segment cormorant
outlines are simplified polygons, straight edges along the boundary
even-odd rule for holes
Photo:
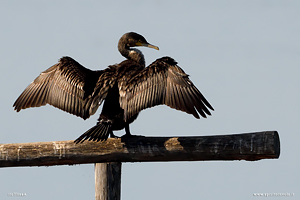
[[[99,141],[106,140],[108,136],[115,137],[112,130],[120,130],[124,128],[126,133],[124,136],[131,136],[129,129],[129,124],[135,120],[141,110],[158,105],[164,104],[172,108],[183,111],[199,119],[198,113],[204,118],[212,113],[207,109],[214,109],[190,80],[185,72],[178,66],[176,61],[170,57],[161,57],[145,68],[145,60],[141,51],[131,47],[142,46],[153,48],[158,50],[158,47],[148,43],[144,37],[134,32],[130,32],[123,35],[118,42],[118,51],[127,59],[120,63],[109,66],[103,70],[93,71],[84,67],[76,61],[70,57],[62,57],[59,62],[43,72],[28,86],[18,98],[13,105],[14,109],[18,112],[22,109],[33,107],[39,107],[48,104],[80,117],[86,119],[93,115],[104,100],[102,112],[96,125],[87,131],[73,142],[79,143],[85,140]]]

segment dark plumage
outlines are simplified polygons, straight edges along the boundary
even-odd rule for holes
[[[137,49],[131,48],[135,46],[145,46],[159,50],[158,47],[149,44],[144,37],[136,33],[131,32],[123,35],[120,39],[118,45],[118,49],[123,56],[128,58],[119,64],[112,65],[103,70],[95,71],[90,70],[84,67],[70,57],[62,57],[59,62],[40,74],[23,92],[14,103],[14,109],[18,112],[23,109],[42,106],[48,104],[85,119],[94,114],[104,100],[104,105],[97,124],[75,140],[75,144],[86,140],[99,141],[107,139],[109,135],[114,138],[113,130],[120,130],[125,128],[126,136],[130,136],[129,126],[137,117],[141,110],[158,105],[164,104],[192,115],[196,118],[200,118],[198,113],[203,117],[211,114],[209,109],[213,110],[213,108],[197,88],[193,84],[189,79],[187,74],[178,66],[175,60],[169,57],[164,57],[156,60],[146,68],[143,54]]]

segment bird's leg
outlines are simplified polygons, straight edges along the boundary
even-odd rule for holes
[[[125,126],[125,130],[126,134],[123,136],[128,137],[132,136],[129,129],[129,123],[126,123]]]
[[[145,136],[137,135],[132,135],[130,132],[129,127],[129,123],[126,123],[125,128],[125,130],[126,134],[121,137],[123,138],[138,137],[143,137]]]
[[[110,134],[110,138],[120,138],[114,134],[113,131],[110,131],[109,136]]]
[[[128,138],[134,136],[132,135],[131,134],[129,128],[129,123],[125,123],[125,130],[126,134],[120,137],[124,138]]]

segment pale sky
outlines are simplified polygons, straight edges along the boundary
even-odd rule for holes
[[[212,161],[190,162],[122,163],[122,174],[121,199],[140,200],[167,199],[178,200],[187,199],[192,200],[207,199],[211,200],[228,199],[241,199],[248,200],[264,198],[252,196],[256,193],[293,193],[295,197],[299,196],[299,151],[300,128],[298,120],[300,111],[299,79],[300,71],[300,2],[268,0],[252,1],[137,1],[48,1],[11,1],[1,1],[0,12],[0,58],[1,111],[0,116],[2,128],[0,135],[1,143],[16,143],[73,140],[95,124],[100,113],[101,107],[96,114],[86,121],[48,105],[43,107],[27,109],[17,113],[13,110],[12,105],[21,92],[43,71],[53,65],[63,56],[70,56],[86,67],[92,69],[103,69],[124,59],[117,50],[117,42],[124,33],[134,31],[143,35],[149,43],[159,46],[160,50],[141,48],[148,64],[161,57],[170,56],[174,58],[215,109],[210,118],[197,120],[191,115],[174,110],[166,106],[160,106],[142,111],[138,119],[130,126],[132,134],[151,136],[188,136],[217,135],[272,130],[279,131],[281,146],[280,159],[255,161]],[[94,168],[93,164],[70,166],[0,168],[0,199],[25,198],[29,200],[75,199],[94,199]],[[26,193],[26,197],[12,197],[8,195],[13,192]],[[124,130],[115,133],[119,135],[124,134]]]

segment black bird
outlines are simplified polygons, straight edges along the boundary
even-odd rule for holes
[[[169,57],[161,57],[145,68],[145,60],[141,51],[131,47],[142,46],[153,48],[158,50],[159,48],[148,43],[144,37],[134,32],[130,32],[123,35],[120,39],[118,45],[118,51],[127,59],[119,64],[112,65],[103,70],[93,71],[86,68],[70,57],[62,57],[59,62],[40,74],[23,92],[18,98],[13,105],[14,109],[18,112],[22,109],[33,107],[39,107],[48,104],[80,117],[86,119],[93,115],[104,100],[102,112],[96,125],[87,131],[74,141],[76,144],[85,140],[99,141],[106,140],[108,136],[115,137],[112,130],[120,130],[124,128],[126,133],[124,136],[131,136],[129,129],[129,124],[135,120],[141,110],[158,105],[165,104],[172,108],[183,111],[199,119],[199,114],[206,119],[206,115],[211,115],[209,109],[213,110],[213,108],[201,93],[190,80],[185,72],[178,66],[176,61]]]

